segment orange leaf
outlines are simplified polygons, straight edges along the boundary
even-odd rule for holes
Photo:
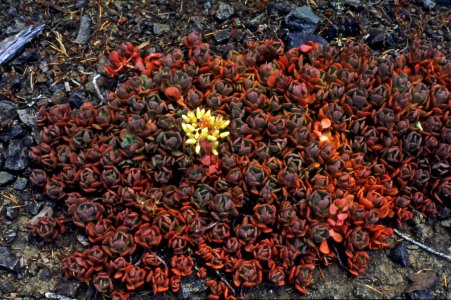
[[[312,46],[306,45],[302,45],[301,47],[300,45],[300,50],[303,52],[307,52],[311,50],[312,48]]]
[[[343,236],[341,234],[336,232],[332,229],[329,232],[329,233],[334,240],[335,241],[339,243],[343,241]]]
[[[276,82],[276,77],[271,75],[271,76],[268,77],[267,82],[268,86],[272,88],[273,87],[275,86]]]
[[[323,129],[326,129],[330,127],[331,125],[331,121],[329,119],[325,118],[321,120],[321,124]]]
[[[327,239],[325,240],[323,240],[320,245],[319,250],[324,254],[329,254],[330,252],[330,250],[328,246]]]
[[[166,97],[171,98],[169,99],[177,100],[181,97],[181,93],[179,89],[177,87],[173,86],[166,88],[165,92]]]

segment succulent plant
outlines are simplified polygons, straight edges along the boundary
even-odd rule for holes
[[[128,227],[118,227],[115,231],[111,231],[106,234],[102,242],[102,249],[111,257],[124,256],[132,253],[136,250],[136,245],[132,234],[128,233]]]
[[[339,49],[331,44],[325,47],[313,42],[285,51],[282,41],[250,41],[244,51],[231,50],[225,58],[213,55],[199,33],[192,33],[182,41],[187,51],[175,48],[166,54],[152,53],[128,43],[109,54],[110,64],[104,68],[108,76],[121,78],[117,87],[99,107],[88,101],[77,110],[63,104],[40,108],[37,118],[40,142],[29,150],[29,155],[34,164],[29,180],[69,216],[77,227],[82,227],[92,245],[61,260],[65,276],[93,284],[100,293],[114,299],[130,299],[149,287],[144,283],[149,282],[154,293],[180,292],[183,278],[193,273],[195,260],[200,267],[195,271],[201,279],[216,272],[234,280],[230,286],[223,280],[207,279],[210,299],[235,298],[234,288],[255,287],[267,280],[279,286],[290,284],[304,295],[318,261],[328,263],[337,257],[328,246],[335,244],[343,248],[350,273],[356,276],[364,272],[369,260],[366,250],[378,250],[388,246],[388,239],[393,233],[392,224],[402,225],[413,218],[414,209],[425,216],[436,214],[438,205],[446,206],[450,194],[449,169],[451,134],[449,84],[450,68],[441,52],[414,43],[410,52],[393,58],[376,58],[365,45],[348,44]],[[66,217],[48,217],[30,227],[33,233],[48,242],[63,233]]]

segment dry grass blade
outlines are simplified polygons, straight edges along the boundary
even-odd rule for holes
[[[57,40],[59,47],[54,44],[50,42],[50,47],[57,51],[63,55],[67,57],[69,56],[66,49],[64,44],[62,35],[59,32],[55,31],[56,40]]]

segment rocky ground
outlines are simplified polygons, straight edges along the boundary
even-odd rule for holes
[[[128,41],[165,52],[180,44],[181,38],[193,30],[201,32],[217,54],[222,55],[231,49],[242,49],[247,40],[270,38],[284,40],[289,48],[309,39],[323,44],[332,43],[340,45],[352,40],[368,43],[375,52],[381,55],[395,55],[407,49],[415,38],[420,38],[433,47],[440,49],[449,57],[451,47],[450,0],[419,0],[415,1],[391,0],[368,1],[346,0],[327,1],[321,0],[297,1],[244,0],[222,1],[211,0],[97,1],[36,0],[32,1],[2,0],[0,4],[0,41],[31,25],[47,24],[45,29],[12,60],[0,67],[0,298],[13,299],[94,299],[99,298],[94,289],[86,284],[64,279],[59,268],[59,260],[87,242],[76,228],[70,228],[56,243],[44,244],[31,236],[26,227],[31,220],[44,211],[53,209],[54,204],[31,188],[27,178],[31,167],[28,158],[28,149],[36,143],[37,131],[34,124],[37,109],[44,104],[70,102],[75,108],[85,101],[99,102],[99,96],[93,84],[94,75],[102,74],[106,54],[123,42]],[[351,278],[337,263],[318,272],[306,298],[451,298],[450,282],[451,264],[395,237],[392,241],[395,248],[371,254],[371,262],[365,275],[358,278]],[[447,255],[451,253],[451,221],[448,209],[442,208],[438,216],[427,220],[417,215],[412,223],[401,229],[416,239]],[[277,289],[264,286],[258,289],[244,291],[245,298],[252,299],[299,297],[291,288]],[[192,279],[177,296],[183,298],[204,297],[205,285]],[[117,82],[102,76],[96,81],[103,95],[115,88]],[[143,298],[152,296],[144,294]]]

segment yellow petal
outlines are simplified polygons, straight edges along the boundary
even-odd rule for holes
[[[197,119],[195,113],[193,111],[189,111],[187,116],[190,118],[191,122],[197,122]]]
[[[218,139],[214,136],[210,135],[208,135],[207,140],[210,141],[215,141]]]
[[[187,146],[188,145],[196,144],[196,140],[194,139],[187,139],[186,142]]]
[[[183,121],[187,123],[191,122],[190,118],[186,115],[182,115],[181,118],[182,116]]]
[[[213,149],[212,152],[213,155],[218,155],[218,151],[215,149]]]
[[[200,136],[199,134],[199,139],[203,139],[207,138],[208,134],[208,128],[203,128],[201,131]]]
[[[197,144],[195,148],[195,151],[198,155],[200,152],[201,148],[199,144]]]
[[[223,132],[218,136],[221,138],[225,138],[226,137],[231,133],[229,132]]]
[[[223,129],[227,127],[230,123],[230,120],[226,120],[224,121],[223,121],[221,129]]]

